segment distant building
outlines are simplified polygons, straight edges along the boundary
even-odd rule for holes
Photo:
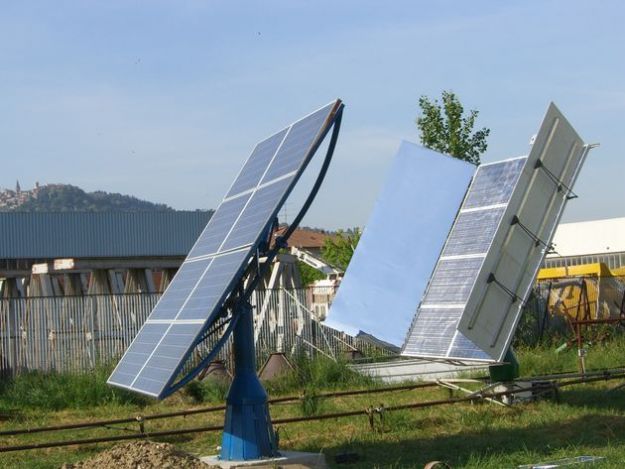
[[[316,256],[320,256],[321,252],[326,240],[332,236],[322,231],[314,230],[303,228],[297,228],[289,238],[288,243],[289,247],[295,247],[307,251]],[[282,236],[288,227],[286,226],[280,226],[274,233],[273,237],[274,241],[278,236]]]
[[[556,253],[549,255],[543,264],[547,267],[561,267],[602,262],[612,269],[625,267],[625,217],[605,219],[571,223],[564,223],[559,225],[554,236],[553,242]]]

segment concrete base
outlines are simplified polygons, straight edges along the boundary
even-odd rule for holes
[[[320,453],[313,453],[289,451],[280,451],[281,456],[276,458],[241,461],[225,461],[220,459],[218,455],[202,457],[199,459],[210,466],[225,469],[245,468],[268,469],[282,468],[289,469],[325,469],[328,467],[324,455]]]
[[[378,378],[387,383],[397,383],[412,379],[431,380],[456,377],[461,373],[482,371],[488,373],[488,363],[477,363],[465,366],[460,366],[443,363],[438,363],[429,361],[422,359],[408,359],[400,358],[395,360],[378,363],[356,364],[347,365],[352,369],[363,374]]]

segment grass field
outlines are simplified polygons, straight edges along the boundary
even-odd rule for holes
[[[621,383],[617,380],[605,383],[580,385],[562,390],[560,402],[545,400],[506,408],[488,403],[474,404],[466,403],[415,410],[405,410],[387,413],[383,427],[372,430],[366,416],[297,423],[278,428],[282,449],[323,452],[333,467],[421,467],[430,460],[443,460],[455,468],[498,468],[581,455],[605,456],[605,461],[592,467],[625,467],[625,391],[605,392]],[[144,400],[132,394],[115,391],[104,384],[108,370],[98,370],[92,374],[81,376],[56,376],[30,375],[2,385],[0,389],[1,430],[140,415],[217,404],[224,396],[224,387],[197,384],[161,403]],[[271,406],[272,418],[361,409],[382,404],[389,406],[450,397],[448,391],[439,388],[315,400],[314,395],[326,390],[377,387],[381,384],[349,372],[344,365],[319,360],[299,363],[299,372],[268,386],[271,396],[302,394],[304,390],[310,397],[298,403]],[[0,467],[50,468],[84,459],[112,445],[108,443],[7,453],[0,453]],[[577,369],[575,350],[556,355],[552,349],[533,348],[517,350],[524,376]],[[123,424],[115,427],[2,437],[1,446],[53,440],[84,438],[122,434],[138,430],[137,424]],[[588,359],[589,368],[615,367],[625,364],[625,339],[590,348]],[[220,442],[220,433],[193,434],[161,439],[197,455],[214,454]],[[223,422],[223,412],[146,422],[146,431],[219,424]],[[334,456],[344,452],[355,452],[360,460],[354,464],[335,465]]]

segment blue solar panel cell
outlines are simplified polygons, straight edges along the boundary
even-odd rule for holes
[[[173,323],[168,325],[166,332],[162,333],[158,343],[140,371],[136,376],[136,380],[133,382],[132,387],[138,388],[153,394],[158,395],[163,386],[169,379],[173,378],[174,373],[180,364],[182,359],[193,345],[195,339],[202,327],[202,324],[179,324]]]
[[[227,198],[248,190],[253,189],[257,186],[271,161],[283,140],[289,128],[285,128],[257,145],[243,167],[240,173],[225,198]]]
[[[471,258],[447,260],[443,260],[439,261],[431,278],[430,282],[424,302],[431,304],[453,304],[462,303],[466,301],[473,285],[476,276],[479,271],[483,259],[479,257],[477,258]]]
[[[464,209],[499,204],[505,204],[510,198],[512,192],[517,182],[524,164],[527,158],[517,158],[511,160],[485,165],[478,168],[475,178],[463,206]]]
[[[295,123],[290,130],[267,172],[263,179],[263,183],[269,182],[299,169],[311,149],[312,145],[329,116],[330,112],[333,108],[335,104],[330,104],[305,118]]]
[[[109,379],[109,381],[128,387],[131,385],[135,378],[169,326],[168,324],[154,324],[146,323],[141,329],[124,355],[124,360],[120,362]]]
[[[453,230],[450,234],[443,250],[442,256],[468,255],[485,253],[488,249],[503,215],[505,209],[503,207],[493,209],[473,211],[460,213],[457,218]]]
[[[226,251],[255,243],[265,228],[277,214],[278,209],[281,202],[285,195],[288,188],[292,181],[292,176],[272,183],[262,188],[257,190],[236,223],[221,249],[222,251]]]
[[[200,319],[205,320],[209,319],[210,314],[217,312],[217,308],[223,299],[224,294],[230,290],[229,286],[237,277],[238,272],[245,267],[244,261],[250,254],[250,249],[246,249],[214,258],[208,269],[193,291],[188,296],[188,298],[177,317],[178,320],[196,320]]]
[[[449,348],[450,342],[450,338],[454,335],[459,316],[462,312],[462,308],[446,307],[448,308],[419,308],[419,334],[409,334],[404,347],[406,353],[410,354],[416,352],[424,356],[435,356],[440,357],[441,351],[445,351]]]
[[[252,194],[246,194],[235,198],[222,202],[211,218],[189,254],[188,259],[209,255],[217,252],[235,222]]]
[[[150,315],[149,319],[168,320],[174,320],[189,295],[195,286],[200,280],[212,260],[211,258],[195,261],[187,261],[183,263],[164,294],[159,301]]]

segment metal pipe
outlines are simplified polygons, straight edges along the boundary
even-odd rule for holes
[[[0,431],[0,436],[6,436],[83,428],[98,427],[102,426],[136,422],[139,418],[144,421],[222,411],[226,409],[225,405],[206,407],[148,415],[91,422],[82,422],[70,424]],[[625,375],[625,366],[616,368],[598,370],[584,374],[571,372],[555,373],[551,375],[518,378],[516,381],[547,380],[559,380],[579,378],[581,383],[587,382],[591,379],[598,377],[593,381],[599,381],[607,378],[614,379]],[[435,381],[430,382],[422,382],[408,385],[395,386],[367,389],[339,391],[319,394],[315,397],[322,398],[330,398],[369,394],[374,394],[436,387],[440,385]],[[302,400],[303,396],[285,396],[267,400],[269,404],[281,404],[294,402]],[[569,385],[564,383],[561,385]]]
[[[183,429],[141,433],[115,436],[50,442],[0,447],[0,452],[5,452],[65,446],[88,444],[117,441],[193,433],[219,431],[223,430],[223,425],[216,425]],[[386,407],[385,410],[390,411],[421,408],[481,400],[488,398],[494,398],[524,392],[528,389],[518,389],[492,393],[478,394],[471,396],[449,399],[429,401]],[[359,410],[339,412],[315,416],[283,418],[273,420],[273,424],[285,424],[347,417],[367,414],[366,408]],[[547,390],[556,389],[554,385],[543,387]]]
[[[220,405],[195,409],[185,410],[156,414],[91,422],[83,422],[72,424],[30,428],[0,431],[0,436],[5,436],[36,433],[83,428],[95,427],[135,422],[141,419],[144,421],[175,417],[192,415],[222,411],[226,409],[226,405]],[[382,393],[433,387],[437,386],[436,382],[426,383],[418,383],[411,385],[406,385],[391,387],[360,390],[352,390],[318,394],[317,398],[327,398],[366,394]],[[275,404],[288,403],[302,400],[302,396],[287,396],[267,400],[269,404]]]
[[[0,452],[5,452],[85,444],[120,441],[134,439],[176,435],[193,433],[219,431],[224,428],[220,425],[141,433],[108,437],[38,443],[0,447]],[[471,396],[414,403],[385,407],[385,411],[392,411],[414,409],[469,402],[506,396],[527,392],[527,388],[490,393],[478,393]],[[274,420],[273,424],[283,424],[348,417],[367,414],[367,410],[354,410],[320,415],[316,416],[283,418]],[[625,372],[608,376],[600,376],[592,378],[581,378],[567,381],[559,384],[551,383],[533,389],[534,392],[545,392],[567,386],[621,378],[625,378]],[[437,384],[435,383],[422,383],[426,384]]]

